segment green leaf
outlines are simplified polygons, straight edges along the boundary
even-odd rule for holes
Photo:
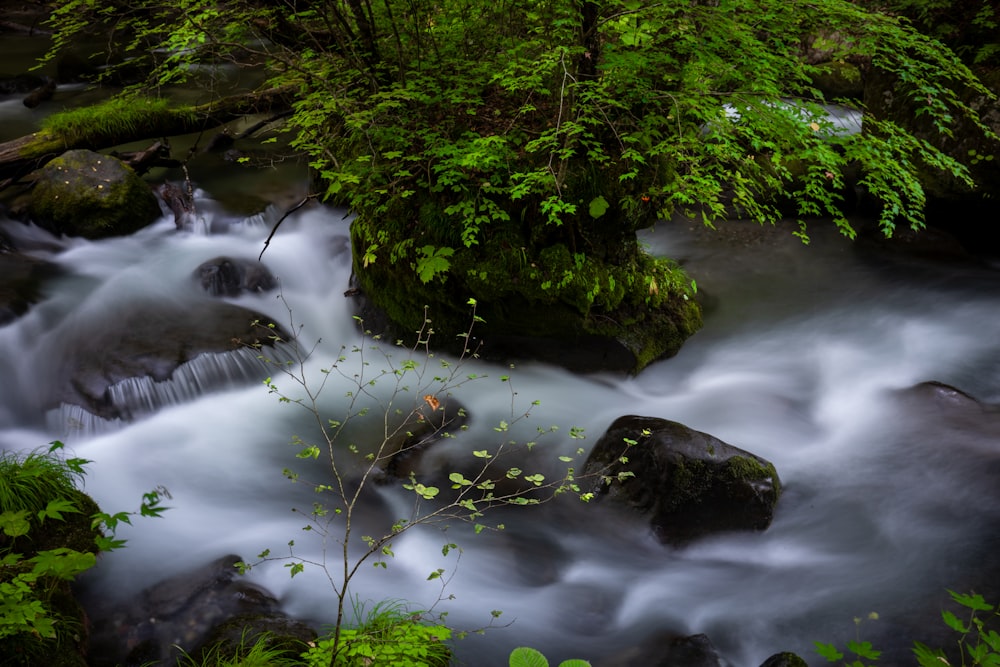
[[[38,512],[38,517],[41,522],[48,518],[52,518],[61,521],[63,520],[62,513],[79,513],[79,510],[72,501],[65,499],[54,499],[47,504],[46,508]]]
[[[961,619],[958,618],[955,614],[946,610],[942,612],[942,618],[947,626],[960,633],[966,633],[970,630]]]
[[[438,275],[447,272],[450,268],[450,262],[447,258],[454,255],[455,249],[448,247],[435,248],[429,245],[421,248],[417,251],[423,256],[417,258],[415,267],[419,277],[423,283],[428,283]]]
[[[509,657],[509,667],[548,667],[549,663],[542,653],[530,647],[518,647],[513,650]]]
[[[849,641],[847,645],[848,650],[849,650],[860,657],[871,660],[877,660],[881,653],[880,651],[873,649],[872,644],[866,641],[862,642],[853,641]]]
[[[0,530],[6,535],[10,537],[16,537],[24,535],[28,533],[30,529],[30,523],[28,520],[29,510],[20,510],[18,511],[6,511],[0,514]]]
[[[561,662],[558,667],[591,667],[591,663],[587,661],[580,659],[570,659]]]
[[[843,653],[839,652],[833,644],[826,644],[818,642],[814,642],[815,647],[818,654],[830,662],[837,662],[843,659],[844,655]]]
[[[601,217],[605,214],[609,207],[608,201],[602,196],[598,196],[591,201],[589,205],[589,212],[590,216],[596,219]]]
[[[972,610],[977,611],[989,611],[993,610],[994,606],[987,603],[982,595],[973,593],[968,595],[961,594],[948,590],[949,593],[955,602]]]

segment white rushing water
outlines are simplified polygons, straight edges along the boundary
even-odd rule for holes
[[[472,416],[470,432],[434,447],[432,462],[443,467],[497,441],[491,426],[511,415],[511,392],[498,376],[510,374],[520,410],[539,400],[525,431],[555,423],[562,428],[539,445],[551,461],[582,444],[567,437],[571,426],[586,428],[588,449],[617,416],[634,413],[679,421],[774,461],[785,487],[773,525],[764,533],[719,535],[676,550],[658,544],[640,520],[604,507],[570,502],[504,514],[507,531],[476,536],[463,526],[415,531],[396,541],[387,570],[365,567],[354,591],[361,599],[405,599],[422,608],[438,600],[441,585],[426,576],[440,566],[452,575],[439,608],[455,627],[472,629],[488,623],[493,608],[514,624],[457,643],[457,656],[468,665],[499,666],[514,645],[533,645],[557,660],[577,655],[598,663],[658,632],[706,633],[729,664],[752,667],[779,650],[794,650],[813,661],[812,642],[854,638],[854,617],[879,612],[870,632],[909,643],[935,621],[944,589],[983,586],[996,511],[990,474],[1000,448],[1000,429],[990,413],[943,411],[930,399],[902,400],[898,392],[929,379],[952,384],[984,400],[1000,400],[1000,279],[989,266],[898,260],[818,231],[810,248],[780,230],[753,237],[696,234],[677,221],[645,235],[651,251],[684,260],[707,302],[705,326],[674,359],[658,362],[635,378],[609,374],[575,375],[543,362],[520,363],[513,369],[477,361],[466,370],[490,376],[455,392]],[[205,301],[190,279],[197,265],[214,256],[256,259],[268,231],[267,224],[215,225],[220,234],[183,234],[166,218],[132,237],[99,241],[59,240],[9,221],[3,229],[22,239],[33,237],[31,254],[58,264],[65,275],[47,284],[44,301],[0,332],[0,446],[28,450],[60,437],[72,453],[92,460],[85,488],[107,512],[135,509],[143,493],[159,485],[171,491],[170,510],[159,520],[139,520],[122,531],[130,546],[103,558],[88,587],[113,600],[230,552],[247,558],[294,540],[299,553],[320,559],[321,544],[289,509],[310,507],[312,493],[283,479],[282,468],[300,466],[291,437],[310,434],[308,414],[280,402],[256,379],[199,385],[204,366],[189,366],[160,388],[142,380],[114,389],[148,401],[146,413],[127,423],[88,423],[72,408],[54,411],[45,402],[60,346],[95,320],[110,328],[136,303]],[[347,223],[341,211],[315,207],[287,219],[263,258],[282,290],[229,299],[287,324],[290,310],[306,342],[320,340],[305,370],[316,382],[341,349],[360,343],[346,291],[351,273]],[[332,591],[314,567],[292,580],[281,563],[257,567],[250,577],[278,597],[289,613],[320,623],[331,620]],[[358,531],[379,532],[404,513],[411,496],[390,484],[373,488]],[[346,384],[332,383],[321,406],[335,419],[344,411]],[[464,553],[441,556],[442,543],[458,542]],[[294,389],[277,374],[279,388]]]

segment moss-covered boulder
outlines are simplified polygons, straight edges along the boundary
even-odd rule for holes
[[[494,233],[470,248],[458,243],[448,246],[447,269],[432,275],[419,270],[432,262],[440,240],[421,247],[422,239],[407,239],[405,230],[397,237],[388,237],[389,226],[356,220],[352,228],[355,280],[365,300],[360,309],[369,329],[388,329],[399,339],[433,328],[437,345],[455,352],[465,350],[496,359],[538,359],[580,371],[607,370],[637,372],[655,360],[672,356],[703,325],[700,307],[695,300],[694,283],[675,262],[649,256],[639,249],[632,230],[630,239],[617,238],[600,245],[604,254],[563,242],[533,242],[516,234]],[[383,261],[366,261],[364,249],[378,243],[401,246],[400,255]],[[475,324],[469,300],[475,300]]]
[[[162,214],[158,202],[150,187],[130,168],[118,159],[86,150],[71,150],[48,162],[37,174],[37,179],[28,207],[29,216],[38,224],[56,233],[93,239],[130,234],[156,220]]]
[[[654,534],[664,543],[678,545],[714,533],[737,530],[764,530],[770,525],[781,488],[775,467],[765,459],[730,445],[712,436],[689,428],[680,423],[652,417],[624,416],[615,421],[596,444],[583,467],[585,476],[597,480],[594,489],[597,499],[605,499],[631,507],[649,517]]]
[[[13,667],[44,665],[54,667],[86,667],[87,618],[72,589],[74,577],[96,564],[97,540],[101,535],[91,518],[101,510],[92,499],[75,487],[80,474],[53,453],[32,452],[27,455],[5,450],[0,457],[0,569],[0,585],[3,589],[3,603],[0,607],[0,649],[1,663]]]

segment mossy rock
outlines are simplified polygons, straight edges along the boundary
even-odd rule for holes
[[[33,221],[55,233],[94,239],[130,234],[148,225],[161,215],[159,204],[151,189],[131,168],[116,158],[85,150],[71,150],[50,161],[39,171],[28,207],[29,214]]]
[[[781,490],[780,480],[772,463],[702,432],[696,431],[676,422],[651,417],[625,416],[616,420],[596,444],[584,465],[584,475],[596,481],[594,489],[598,499],[606,498],[632,508],[649,518],[654,534],[664,543],[678,545],[714,533],[738,530],[764,530],[770,525]]]
[[[0,638],[0,655],[4,656],[3,665],[30,667],[45,665],[49,667],[87,667],[85,656],[88,638],[86,614],[73,592],[71,581],[47,576],[38,582],[36,598],[45,608],[45,615],[55,620],[56,637],[48,638],[24,632]],[[74,490],[67,495],[77,511],[63,513],[63,520],[50,518],[43,522],[32,522],[30,533],[12,540],[0,535],[0,552],[20,553],[24,557],[16,567],[6,569],[0,580],[9,581],[17,575],[20,568],[31,568],[28,560],[40,552],[64,548],[84,553],[98,553],[96,538],[101,534],[92,524],[92,516],[101,510],[91,497],[82,492]]]
[[[429,317],[436,347],[457,353],[465,349],[493,359],[538,359],[579,371],[612,370],[636,373],[655,360],[673,356],[702,325],[701,310],[695,299],[693,282],[671,261],[650,257],[639,249],[632,230],[617,241],[617,250],[598,256],[559,242],[538,243],[501,231],[470,247],[454,244],[447,270],[423,280],[415,270],[421,254],[424,241],[442,242],[435,239],[385,236],[388,230],[358,217],[352,226],[355,280],[366,300],[360,309],[367,328],[409,341]],[[377,243],[381,235],[383,245],[396,244],[396,256],[372,262],[364,260],[363,250]],[[475,300],[475,326],[469,299]],[[472,338],[465,337],[472,326]]]

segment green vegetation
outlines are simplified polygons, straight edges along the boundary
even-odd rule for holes
[[[448,667],[451,653],[446,643],[451,637],[451,630],[443,625],[425,623],[423,612],[411,612],[404,602],[383,601],[367,612],[362,608],[356,609],[356,615],[361,621],[357,627],[341,630],[338,634],[335,628],[301,656],[308,667],[353,667],[363,665],[379,665],[407,667]]]
[[[146,0],[94,4],[91,0],[61,0],[53,16],[56,52],[87,31],[114,28],[104,59],[149,71],[147,82],[135,88],[148,95],[197,75],[199,65],[224,61],[267,65],[269,88],[286,91],[294,109],[287,126],[295,148],[309,156],[325,199],[347,206],[357,215],[352,230],[356,274],[363,290],[409,336],[427,304],[449,340],[464,328],[458,305],[471,296],[480,300],[484,335],[538,336],[539,313],[552,313],[562,328],[540,333],[557,341],[624,340],[637,370],[652,359],[672,354],[701,323],[687,280],[676,266],[652,277],[634,232],[678,212],[706,223],[734,214],[767,224],[790,212],[800,218],[803,239],[808,219],[827,216],[849,237],[856,233],[840,207],[848,170],[860,169],[860,185],[882,202],[879,223],[887,235],[899,224],[920,228],[925,195],[919,175],[925,166],[969,184],[968,168],[890,121],[865,118],[865,132],[841,133],[820,106],[828,101],[815,83],[827,70],[804,56],[809,47],[821,42],[828,62],[848,61],[902,75],[897,90],[944,135],[960,116],[986,131],[962,96],[967,91],[989,94],[956,56],[896,17],[846,0],[817,0],[806,6],[774,0],[648,2],[644,0],[516,0],[475,4],[460,0],[325,1],[274,6],[241,0],[221,6],[210,0],[190,0],[177,6]],[[506,290],[489,298],[482,290],[499,284]],[[561,247],[573,262],[553,259]]]
[[[394,543],[405,533],[424,526],[444,530],[455,524],[469,524],[474,534],[506,527],[492,515],[502,508],[537,506],[565,493],[587,499],[572,464],[584,451],[578,447],[574,455],[550,451],[539,442],[557,435],[558,427],[535,427],[535,440],[524,442],[512,436],[513,431],[528,424],[537,401],[521,409],[510,375],[499,376],[500,401],[510,404],[510,415],[493,425],[494,443],[479,437],[448,470],[421,466],[421,456],[431,447],[455,440],[460,444],[468,416],[454,395],[469,383],[489,381],[489,376],[470,372],[467,366],[476,358],[473,330],[481,323],[474,301],[467,305],[467,330],[460,336],[465,351],[456,359],[439,358],[431,349],[432,323],[426,315],[414,346],[390,345],[366,331],[362,344],[341,348],[336,358],[318,359],[315,346],[307,345],[289,307],[286,330],[296,332],[294,340],[283,340],[270,325],[270,340],[290,349],[290,361],[270,361],[277,374],[264,382],[279,401],[305,410],[305,431],[292,437],[298,463],[282,472],[290,482],[309,485],[317,493],[312,508],[294,510],[305,519],[304,539],[289,541],[283,555],[266,548],[253,563],[235,563],[241,573],[266,562],[281,562],[293,578],[309,567],[321,571],[331,587],[330,630],[304,655],[308,665],[359,665],[364,664],[447,665],[450,655],[447,640],[464,637],[469,631],[453,631],[444,624],[446,613],[435,608],[451,596],[445,592],[453,574],[440,567],[429,572],[426,579],[440,586],[439,598],[430,608],[414,612],[403,602],[381,602],[366,612],[353,593],[353,582],[364,564],[388,569],[394,556]],[[400,516],[382,526],[366,524],[369,534],[358,534],[358,516],[373,485],[397,484],[409,497],[410,504]],[[449,537],[442,537],[441,556],[460,558],[461,548]],[[344,397],[332,418],[324,407],[323,394]],[[323,546],[320,557],[305,556],[305,538]],[[571,428],[569,440],[584,438],[582,429]],[[486,628],[502,613],[492,610]],[[538,469],[526,469],[525,461],[537,463]]]
[[[271,646],[271,636],[266,633],[259,635],[251,642],[247,640],[245,632],[241,642],[231,653],[224,652],[220,646],[210,648],[198,660],[189,655],[182,656],[178,663],[178,667],[293,667],[303,664],[301,658],[288,650]]]
[[[64,146],[69,147],[85,144],[94,137],[131,137],[151,132],[155,135],[164,118],[170,118],[183,111],[172,108],[166,99],[146,98],[116,97],[99,104],[63,111],[47,117],[42,121],[42,129],[54,135]]]
[[[114,531],[120,523],[129,523],[132,515],[124,512],[113,515],[102,513],[93,500],[78,490],[77,485],[85,473],[86,459],[60,457],[61,442],[53,442],[51,448],[23,454],[7,451],[0,454],[0,651],[11,665],[82,665],[83,613],[70,590],[70,584],[77,576],[95,565],[98,551],[121,547],[125,542],[114,538]],[[160,506],[160,490],[145,494],[139,514],[157,517],[165,508]]]
[[[932,649],[919,642],[914,642],[913,653],[920,667],[938,667],[956,664],[966,667],[1000,665],[1000,634],[996,629],[996,621],[1000,616],[1000,612],[995,605],[989,604],[981,595],[974,593],[964,594],[948,591],[952,599],[966,615],[965,620],[950,610],[942,610],[943,622],[958,634],[955,650]],[[870,641],[861,641],[860,637],[847,643],[846,652],[855,657],[848,657],[833,645],[816,642],[817,652],[830,662],[843,664],[849,667],[865,667],[880,660],[881,651],[875,649]],[[866,617],[870,620],[877,620],[879,615],[873,612]],[[863,619],[855,618],[855,624],[859,629]]]
[[[535,649],[527,647],[518,647],[512,651],[509,657],[509,667],[549,667],[549,664],[545,656]],[[590,663],[586,661],[577,659],[569,659],[561,662],[558,667],[590,667]]]
[[[920,30],[944,43],[966,62],[975,66],[994,67],[1000,65],[1000,5],[990,0],[893,0],[884,1],[880,0],[878,5],[910,19]]]

